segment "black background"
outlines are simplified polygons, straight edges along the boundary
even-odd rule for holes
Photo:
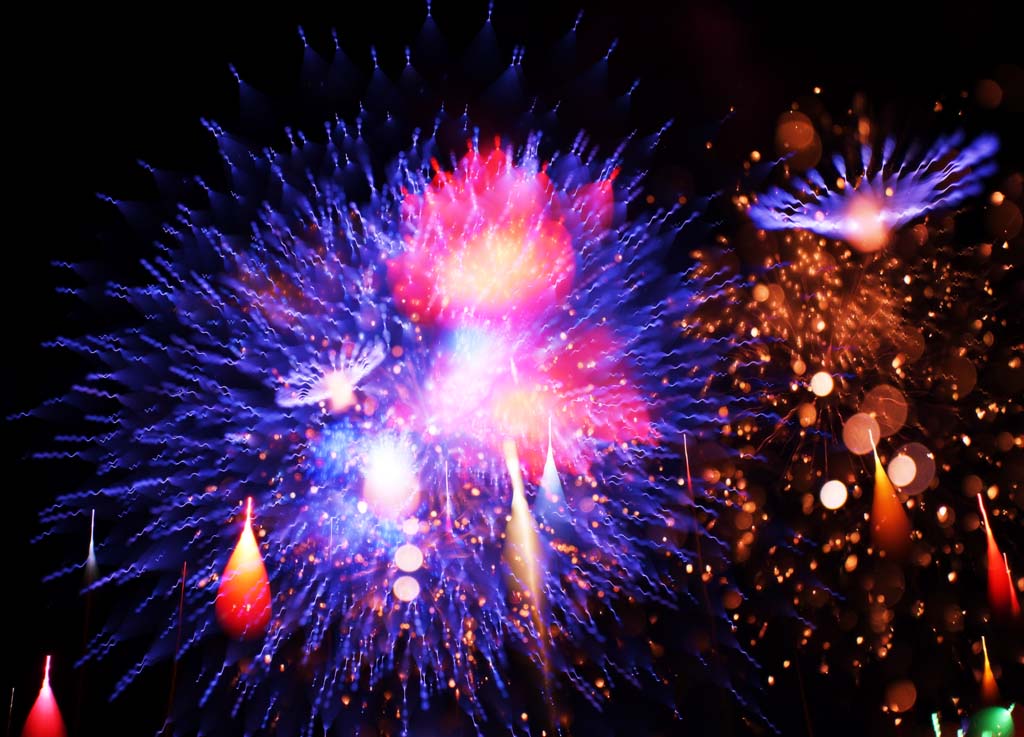
[[[303,24],[314,47],[330,51],[329,28],[337,28],[344,49],[360,66],[369,66],[369,44],[376,44],[385,70],[401,69],[402,50],[421,26],[425,10],[414,3],[335,3],[332,13],[268,12],[255,3],[227,8],[140,5],[118,12],[40,8],[8,24],[4,151],[6,200],[4,258],[3,416],[28,409],[63,390],[81,369],[64,354],[39,348],[43,340],[83,329],[75,302],[55,295],[54,260],[99,260],[131,270],[147,244],[133,251],[131,234],[115,210],[95,197],[98,191],[127,199],[150,200],[155,194],[137,159],[180,172],[216,177],[219,162],[201,117],[230,121],[238,112],[237,90],[229,64],[270,99],[286,99],[296,91],[302,47],[296,28]],[[632,2],[588,4],[579,35],[581,55],[596,59],[614,36],[621,40],[612,58],[611,85],[620,89],[639,76],[634,112],[638,127],[650,131],[674,117],[677,132],[667,155],[680,189],[707,194],[734,184],[742,156],[754,149],[770,152],[774,120],[791,102],[821,84],[826,104],[841,113],[855,92],[865,92],[874,109],[913,119],[942,99],[955,106],[1001,63],[1021,63],[1021,26],[1006,3],[933,3],[919,9],[889,4],[669,3]],[[4,531],[7,568],[3,589],[3,700],[16,688],[11,734],[16,734],[38,686],[42,654],[57,654],[54,679],[72,734],[151,734],[161,722],[168,674],[158,668],[111,705],[105,696],[115,675],[99,668],[83,677],[70,667],[81,646],[84,612],[72,581],[42,585],[42,576],[79,555],[57,545],[29,543],[42,530],[36,515],[58,493],[87,478],[87,468],[25,459],[28,453],[46,446],[49,428],[32,421],[4,424]],[[791,672],[764,697],[764,709],[786,735],[872,734],[878,693],[819,675],[807,664],[799,681]],[[640,695],[624,690],[604,727],[625,734],[739,735],[748,733],[737,709],[718,697],[692,699],[684,726],[670,722]],[[579,6],[552,2],[522,9],[514,2],[500,2],[493,17],[501,54],[508,57],[514,44],[527,45],[526,71],[535,79],[545,70],[530,69],[531,49],[559,39],[572,24]],[[467,47],[486,16],[485,4],[439,2],[433,12],[451,50]],[[1000,159],[1004,170],[1021,166],[1021,112],[1004,109],[993,113],[973,109],[967,126],[996,129],[1006,142]],[[714,154],[704,152],[703,141],[716,139]]]

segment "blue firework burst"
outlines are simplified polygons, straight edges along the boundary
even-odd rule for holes
[[[398,155],[383,155],[367,132],[402,126],[366,110],[351,122],[331,121],[319,141],[294,133],[290,151],[254,150],[211,123],[230,185],[222,192],[199,182],[204,206],[180,207],[145,266],[146,284],[107,284],[104,297],[128,305],[139,319],[125,328],[53,343],[83,354],[96,368],[57,404],[94,430],[59,439],[96,464],[96,484],[61,498],[43,517],[55,529],[74,529],[93,513],[110,532],[95,550],[106,571],[88,589],[146,590],[126,621],[111,621],[92,639],[84,660],[99,659],[139,628],[154,633],[146,653],[117,686],[115,696],[148,667],[169,657],[195,667],[200,708],[227,702],[231,709],[179,708],[175,728],[210,733],[237,716],[248,729],[303,733],[361,720],[372,698],[387,706],[396,687],[403,694],[396,713],[408,720],[410,692],[426,708],[440,694],[452,694],[476,722],[496,717],[507,726],[520,714],[509,702],[509,660],[524,655],[541,676],[537,688],[552,705],[555,691],[571,684],[598,707],[615,681],[665,688],[641,629],[625,623],[625,612],[646,601],[673,608],[694,597],[691,588],[721,585],[712,573],[717,541],[694,544],[718,509],[743,497],[694,494],[680,452],[684,436],[697,439],[724,416],[710,385],[723,360],[715,343],[695,338],[691,317],[706,284],[694,275],[669,273],[660,264],[688,220],[680,208],[627,216],[643,177],[631,162],[647,154],[659,138],[628,139],[609,156],[599,156],[581,135],[568,150],[543,153],[542,137],[480,143],[467,119],[438,119],[430,135],[413,130]],[[453,127],[468,144],[463,154],[441,143]],[[722,617],[704,593],[709,617]],[[724,650],[742,652],[727,636]]]
[[[858,148],[859,157],[851,168],[842,155],[836,155],[832,161],[836,178],[831,186],[823,174],[813,169],[804,176],[792,176],[785,189],[776,187],[758,196],[749,209],[749,215],[757,226],[768,230],[805,229],[824,236],[847,241],[860,251],[876,251],[885,245],[894,230],[935,210],[953,208],[982,191],[983,181],[997,170],[993,158],[998,150],[998,141],[993,135],[983,135],[964,145],[964,134],[958,133],[938,139],[923,155],[912,149],[897,158],[895,140],[887,139],[879,152],[868,142]]]

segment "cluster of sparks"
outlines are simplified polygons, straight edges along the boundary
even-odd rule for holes
[[[883,661],[897,650],[904,619],[924,623],[939,646],[966,629],[981,636],[955,656],[973,660],[984,654],[980,701],[997,711],[980,711],[967,734],[982,734],[980,724],[1005,720],[983,633],[1005,641],[1010,656],[1020,627],[1019,581],[998,542],[1014,544],[1012,532],[1018,523],[1021,479],[1009,466],[1023,439],[1012,432],[1020,358],[1012,342],[996,352],[997,337],[1012,321],[994,296],[1007,272],[999,253],[1019,231],[1019,210],[999,192],[992,195],[986,225],[991,241],[952,246],[956,224],[947,209],[982,191],[984,179],[994,173],[995,138],[985,135],[967,143],[961,134],[942,140],[910,165],[894,161],[892,141],[875,150],[866,118],[851,126],[862,166],[854,176],[836,156],[837,185],[831,190],[811,166],[822,145],[808,116],[793,110],[780,119],[777,141],[782,157],[776,166],[784,182],[762,194],[737,194],[732,203],[751,223],[715,247],[695,252],[704,276],[722,285],[722,292],[699,311],[694,330],[707,336],[730,334],[737,340],[730,371],[738,396],[757,396],[760,410],[724,427],[753,465],[781,458],[781,474],[772,475],[777,491],[762,509],[790,501],[796,514],[785,517],[794,541],[809,542],[815,550],[793,567],[811,578],[794,602],[812,624],[802,633],[801,646],[819,654],[823,674],[837,666],[857,682],[872,660]],[[900,725],[917,700],[913,681],[903,676],[888,684],[883,708]],[[974,573],[986,582],[987,600],[969,608],[943,590]],[[969,412],[988,426],[982,439],[963,432],[959,411]],[[969,465],[990,468],[989,482],[957,468]],[[947,709],[957,721],[968,716],[955,698]],[[753,153],[747,169],[758,172],[761,154]]]
[[[672,609],[688,598],[708,612],[713,652],[754,650],[768,625],[758,598],[785,583],[801,621],[847,620],[859,603],[834,594],[863,572],[864,612],[855,647],[883,659],[894,645],[894,610],[933,617],[912,583],[936,570],[954,583],[971,553],[952,531],[983,529],[989,600],[982,622],[990,633],[1020,624],[1019,582],[996,533],[1020,514],[1004,501],[1021,490],[968,478],[962,495],[937,490],[969,436],[950,444],[922,414],[970,396],[998,322],[990,283],[974,284],[959,258],[990,259],[992,243],[952,254],[947,221],[928,219],[978,195],[995,169],[996,139],[947,137],[920,155],[859,136],[856,167],[834,158],[835,181],[795,160],[817,135],[806,116],[792,114],[780,123],[782,186],[735,197],[740,232],[694,253],[697,266],[681,275],[661,266],[684,221],[676,208],[626,218],[643,178],[624,173],[622,148],[604,160],[579,145],[545,159],[537,136],[520,145],[470,138],[464,154],[450,156],[435,137],[419,137],[380,174],[359,122],[328,125],[326,144],[255,153],[212,124],[231,184],[228,194],[204,187],[208,209],[181,209],[143,286],[110,284],[106,293],[143,316],[137,326],[53,343],[86,355],[98,368],[63,398],[95,431],[60,439],[97,465],[97,485],[60,498],[43,522],[68,530],[98,516],[107,532],[88,552],[89,590],[156,582],[131,615],[157,623],[152,645],[115,691],[161,660],[190,661],[198,675],[200,708],[220,698],[234,707],[174,714],[174,729],[212,733],[242,712],[248,729],[303,733],[361,721],[373,696],[406,725],[413,693],[422,709],[447,692],[478,724],[496,717],[511,728],[521,715],[494,707],[509,698],[508,661],[517,652],[531,663],[552,712],[539,718],[552,729],[568,721],[555,692],[569,684],[600,708],[615,681],[666,683],[653,662],[664,648],[625,624],[619,610],[648,602]],[[24,734],[36,737],[63,731],[47,677]],[[957,299],[974,287],[980,313],[957,346],[935,346],[958,313]],[[92,638],[83,661],[102,659],[124,635],[113,621]],[[904,681],[894,681],[885,708],[899,717],[915,703]],[[989,454],[1015,452],[1024,441],[1005,430],[994,435]],[[982,701],[1000,702],[985,643]],[[975,411],[1000,424],[1007,406],[986,395]],[[936,632],[963,629],[963,616],[946,607]],[[766,488],[758,465],[777,457],[788,459]],[[774,518],[789,497],[800,514]],[[726,667],[699,656],[729,686]],[[800,644],[811,649],[816,625],[810,624]]]

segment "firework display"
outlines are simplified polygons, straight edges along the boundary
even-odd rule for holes
[[[638,692],[685,729],[696,694],[716,693],[752,734],[783,733],[767,705],[781,680],[796,678],[810,735],[804,672],[873,689],[876,729],[940,737],[1020,734],[1022,538],[1024,436],[1019,427],[1024,382],[1018,312],[1022,179],[1001,160],[1005,138],[963,122],[895,135],[858,97],[843,116],[829,113],[818,88],[778,117],[772,153],[750,152],[733,168],[731,190],[686,196],[650,176],[680,119],[638,131],[623,112],[636,83],[598,104],[625,120],[624,131],[592,136],[563,124],[557,102],[531,96],[520,45],[484,92],[456,113],[447,68],[424,50],[439,46],[431,8],[399,78],[388,80],[375,49],[365,90],[340,43],[323,59],[303,33],[302,94],[334,108],[314,134],[288,127],[283,145],[204,119],[219,156],[220,178],[177,176],[144,164],[164,199],[147,206],[103,195],[129,221],[161,222],[135,276],[98,277],[93,264],[57,262],[73,285],[60,290],[97,314],[97,329],[62,333],[45,344],[89,367],[63,394],[10,419],[62,425],[37,459],[86,462],[89,480],[42,510],[40,542],[86,546],[45,580],[80,581],[87,614],[82,652],[55,656],[83,670],[129,656],[108,695],[116,705],[147,679],[170,677],[161,734],[577,734],[626,692]],[[67,735],[47,654],[41,690],[20,724],[26,737]],[[471,50],[494,46],[490,13]],[[233,67],[243,107],[259,97]],[[98,622],[88,620],[94,599],[117,602]],[[939,662],[955,664],[957,683],[938,682]],[[592,82],[593,67],[568,88]],[[614,42],[595,68],[605,72]]]

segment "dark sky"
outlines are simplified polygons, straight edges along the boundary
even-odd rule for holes
[[[334,3],[334,13],[270,13],[256,2],[213,13],[202,7],[140,5],[117,14],[84,5],[70,12],[40,5],[8,27],[5,109],[6,264],[3,416],[30,408],[62,390],[80,369],[65,356],[38,348],[41,341],[79,327],[73,302],[57,298],[51,261],[80,259],[131,264],[139,257],[117,213],[94,196],[101,192],[128,199],[152,199],[152,189],[135,163],[141,159],[175,171],[211,174],[219,166],[212,143],[199,119],[231,120],[239,107],[230,64],[272,100],[285,100],[296,93],[302,49],[296,29],[303,24],[314,46],[329,50],[331,26],[337,28],[344,48],[357,63],[368,66],[370,42],[377,45],[384,69],[401,69],[403,46],[415,37],[424,12],[412,2]],[[637,125],[650,131],[670,117],[677,122],[666,170],[680,173],[686,188],[705,195],[734,183],[742,156],[754,149],[770,150],[774,120],[792,102],[821,84],[826,105],[841,113],[857,91],[865,93],[874,112],[899,119],[925,118],[937,100],[955,101],[1006,63],[1022,64],[1020,21],[1012,18],[1009,2],[928,3],[919,11],[896,3],[657,3],[632,1],[588,4],[580,32],[580,55],[596,59],[613,38],[620,38],[610,66],[611,84],[620,89],[639,77],[634,113]],[[68,662],[80,646],[84,612],[70,585],[41,585],[41,577],[64,562],[53,549],[28,542],[41,531],[36,515],[54,495],[84,477],[85,469],[24,460],[27,453],[46,444],[47,429],[36,423],[4,424],[7,565],[1,697],[17,686],[16,726],[24,718],[42,654],[52,649],[64,658],[57,671],[69,683],[79,683]],[[527,75],[544,80],[530,50],[553,43],[571,26],[579,6],[554,2],[531,4],[525,12],[513,0],[503,0],[494,12],[502,59],[519,43],[527,44]],[[865,733],[863,712],[877,709],[876,702],[808,672],[803,681],[815,737]],[[166,695],[161,676],[146,680],[126,700],[106,705],[102,677],[82,691],[84,722],[95,725],[140,708],[159,713]],[[483,21],[487,5],[437,1],[434,14],[451,50],[467,48]],[[766,710],[787,735],[806,735],[799,682],[793,681],[772,692]],[[730,707],[711,699],[691,702],[707,714],[689,725],[687,735],[745,735]],[[1003,110],[998,115],[976,110],[966,125],[1006,132],[1022,129],[1022,113]],[[625,694],[614,717],[622,724],[649,707],[638,694]],[[1021,137],[1004,145],[1003,166],[1021,166]],[[703,154],[702,143],[712,138],[719,144],[712,159]],[[72,696],[63,700],[66,715],[76,710]]]

